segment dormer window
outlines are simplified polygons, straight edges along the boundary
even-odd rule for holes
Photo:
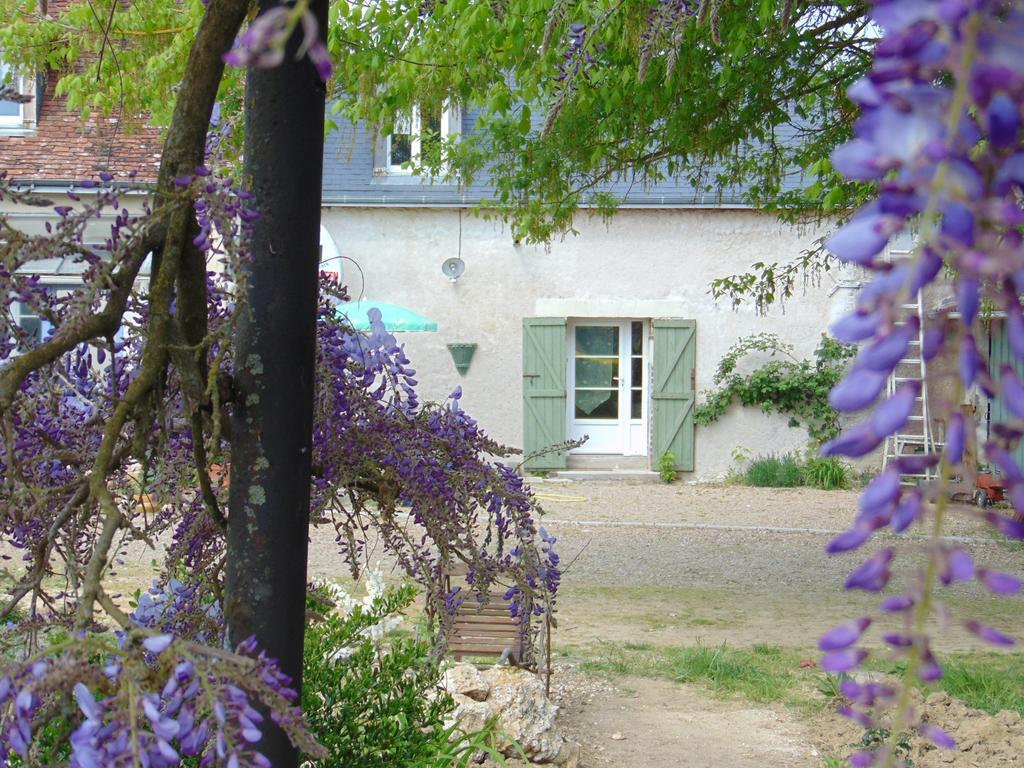
[[[387,174],[410,174],[414,166],[425,165],[435,166],[441,161],[440,152],[445,141],[452,136],[456,136],[461,132],[459,112],[457,108],[449,108],[439,111],[422,109],[418,106],[413,108],[411,114],[401,115],[396,119],[392,133],[386,137]]]
[[[31,119],[30,102],[22,102],[9,99],[0,99],[0,131],[8,130],[22,130],[30,125]],[[25,79],[16,75],[8,65],[0,61],[0,85],[8,86],[5,90],[22,94],[26,93]]]

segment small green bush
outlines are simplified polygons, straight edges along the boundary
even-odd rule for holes
[[[325,585],[323,596],[310,598],[309,609],[324,617],[307,628],[302,703],[312,731],[331,756],[316,766],[345,766],[349,768],[390,768],[394,766],[431,766],[451,763],[453,749],[448,740],[453,734],[444,722],[454,709],[454,700],[440,687],[441,669],[431,656],[429,643],[395,632],[401,613],[411,605],[415,590],[410,586],[385,589],[380,579],[372,577],[367,582],[369,599],[358,603],[340,591]]]
[[[760,456],[752,460],[746,469],[744,480],[747,485],[758,487],[797,487],[804,484],[804,472],[803,467],[799,459],[795,454],[790,453],[779,456],[772,454],[765,456]]]
[[[667,451],[658,458],[657,467],[660,477],[663,482],[670,483],[674,481],[677,477],[677,471],[675,467],[676,459],[673,451]]]
[[[850,488],[851,482],[850,474],[846,464],[834,457],[813,457],[808,460],[804,470],[806,484],[819,489],[830,490]]]

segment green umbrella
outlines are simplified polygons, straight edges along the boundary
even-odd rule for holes
[[[374,300],[365,299],[363,300],[339,305],[337,311],[339,316],[347,316],[353,327],[360,330],[369,329],[370,325],[368,317],[368,313],[371,308],[376,308],[381,312],[382,320],[389,332],[418,331],[436,331],[438,327],[437,322],[404,307]]]

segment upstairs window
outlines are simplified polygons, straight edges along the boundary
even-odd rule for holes
[[[461,132],[459,114],[457,108],[448,108],[440,111],[430,110],[422,110],[415,106],[410,114],[400,116],[395,122],[393,132],[386,139],[387,172],[391,174],[411,173],[413,165],[436,165],[440,163],[443,143],[451,136],[456,136]]]
[[[11,100],[1,99],[0,104],[0,129],[20,129],[24,127],[25,121],[25,112],[27,104]],[[24,85],[22,79],[15,74],[8,65],[0,61],[0,84],[12,87],[19,93],[24,93]]]

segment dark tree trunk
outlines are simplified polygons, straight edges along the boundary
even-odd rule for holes
[[[298,26],[282,65],[268,69],[249,68],[246,96],[245,172],[260,218],[254,225],[248,311],[242,314],[236,346],[237,404],[232,423],[231,471],[225,604],[229,639],[234,644],[252,635],[301,691],[311,453],[319,231],[324,124],[325,88],[308,57],[295,61],[302,26]],[[297,767],[298,755],[284,734],[267,720],[260,748],[275,768]],[[321,31],[326,29],[327,0],[312,0]],[[260,13],[279,4],[276,0],[260,0]]]

